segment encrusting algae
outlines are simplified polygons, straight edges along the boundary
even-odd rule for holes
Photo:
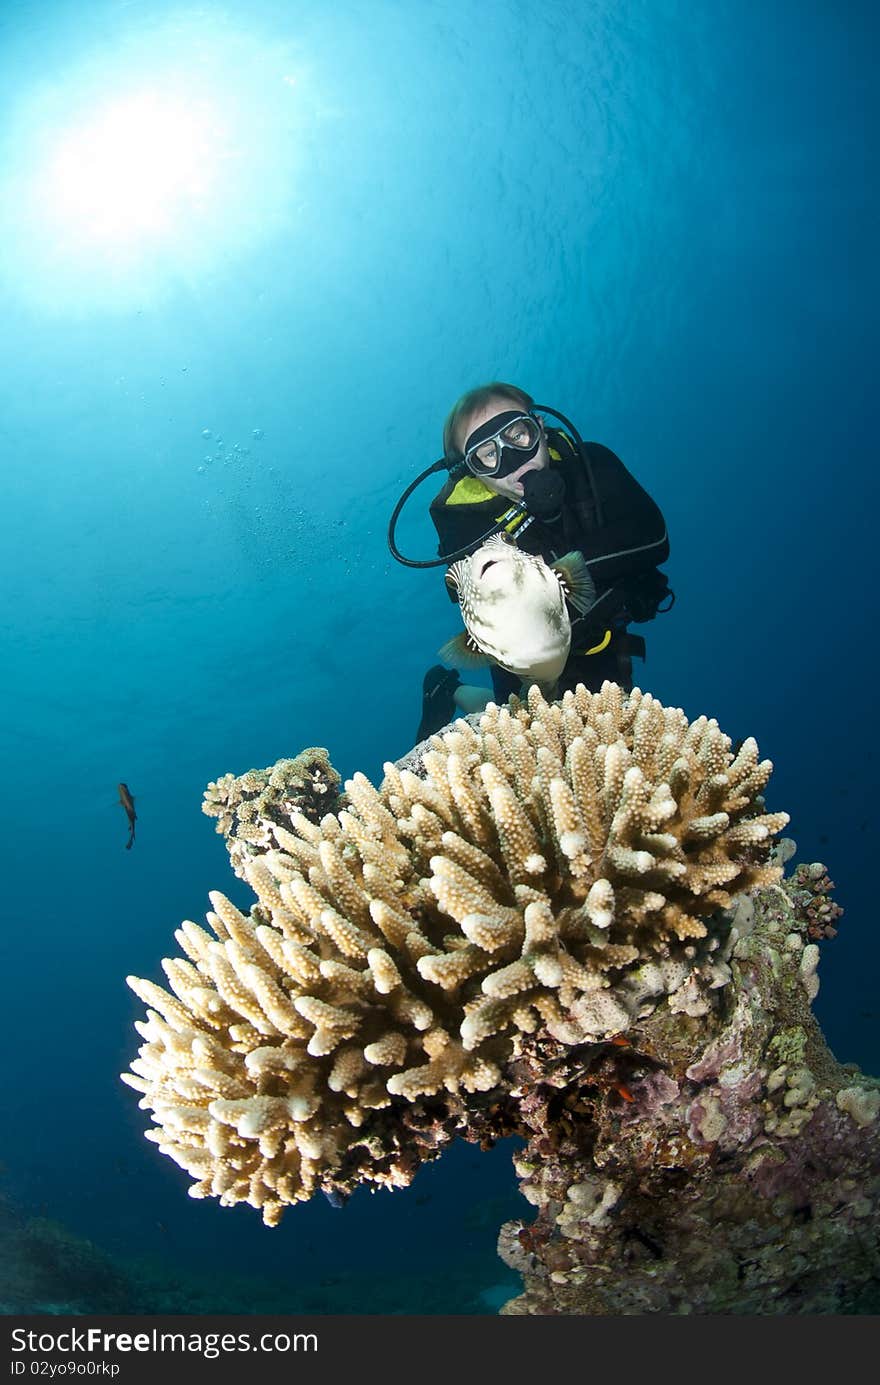
[[[822,1036],[770,1051],[778,1030],[808,1022],[817,948],[789,921],[778,945],[799,976],[800,1001],[743,1021],[742,947],[756,946],[755,900],[785,896],[773,844],[789,817],[766,811],[762,795],[773,767],[747,739],[736,754],[716,723],[608,683],[595,695],[579,689],[550,705],[537,692],[453,725],[386,770],[378,790],[360,773],[343,786],[321,750],[210,787],[205,810],[219,817],[236,869],[258,896],[247,916],[220,893],[211,894],[210,932],[188,920],[175,934],[185,956],[162,962],[171,991],[134,977],[128,983],[148,1008],[139,1055],[124,1076],[155,1120],[147,1136],[191,1175],[191,1195],[258,1206],[267,1225],[277,1224],[285,1207],[322,1190],[337,1199],[360,1185],[404,1186],[456,1136],[486,1144],[515,1131],[528,1142],[516,1165],[539,1216],[532,1229],[513,1224],[502,1231],[501,1255],[523,1273],[526,1291],[506,1312],[645,1312],[644,1306],[615,1306],[612,1272],[606,1294],[600,1271],[639,1244],[623,1232],[643,1201],[645,1130],[655,1137],[649,1165],[665,1170],[651,1196],[664,1197],[663,1178],[693,1180],[695,1206],[717,1151],[737,1152],[735,1055],[708,1056],[733,1021],[761,1034],[750,1100],[761,1115],[745,1143],[792,1140],[826,1097],[811,1065]],[[829,1054],[822,1080],[857,1094],[832,1103],[836,1117],[861,1132],[872,1101],[866,1082],[836,1077]],[[669,1286],[647,1308],[668,1310]],[[585,1277],[591,1280],[589,1307],[579,1304]]]

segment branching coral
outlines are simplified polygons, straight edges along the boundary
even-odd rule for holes
[[[483,1140],[517,1127],[518,1060],[524,1050],[572,1051],[600,1044],[662,1007],[685,1022],[711,1013],[731,973],[724,955],[730,927],[722,912],[741,893],[777,880],[782,872],[767,861],[787,814],[765,812],[762,794],[772,768],[748,739],[735,756],[715,721],[663,706],[649,695],[606,684],[598,695],[580,689],[549,706],[533,687],[526,702],[488,708],[476,725],[458,721],[420,755],[421,774],[388,764],[378,791],[359,773],[346,784],[347,806],[316,821],[275,792],[272,813],[257,810],[228,777],[212,790],[237,847],[236,866],[259,898],[247,917],[220,893],[212,894],[211,933],[189,921],[175,935],[186,956],[162,963],[172,992],[135,977],[128,982],[148,1008],[139,1056],[125,1076],[157,1123],[147,1135],[195,1179],[191,1195],[259,1206],[267,1224],[276,1224],[285,1206],[323,1190],[345,1193],[358,1183],[403,1185],[456,1134]],[[260,793],[274,777],[266,771],[252,785]]]
[[[291,814],[298,812],[314,824],[340,806],[340,777],[330,764],[326,749],[319,747],[303,749],[294,759],[282,759],[269,769],[249,771],[240,777],[228,774],[208,784],[201,809],[206,815],[218,818],[217,832],[225,836],[234,871],[241,878],[245,878],[244,863],[274,846],[272,826],[289,824]]]

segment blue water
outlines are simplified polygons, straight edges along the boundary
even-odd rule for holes
[[[839,936],[824,948],[816,1012],[838,1058],[880,1070],[873,860],[876,805],[877,238],[875,7],[805,0],[546,0],[379,0],[177,6],[30,2],[5,5],[0,19],[2,406],[0,585],[3,595],[3,1188],[15,1225],[45,1217],[120,1267],[149,1264],[154,1284],[204,1286],[203,1307],[493,1312],[516,1283],[494,1254],[500,1222],[529,1211],[517,1195],[509,1150],[455,1149],[403,1191],[298,1207],[267,1231],[254,1211],[189,1200],[186,1176],[142,1138],[148,1120],[118,1076],[135,1054],[141,1006],[123,983],[127,973],[156,978],[182,918],[202,919],[213,887],[249,902],[200,803],[206,782],[323,744],[344,777],[405,753],[416,732],[422,673],[458,626],[439,575],[395,566],[384,541],[389,510],[405,484],[439,455],[442,418],[460,392],[494,377],[514,381],[617,452],[665,510],[676,608],[651,626],[637,681],[664,701],[715,717],[733,737],[753,735],[776,766],[767,799],[790,813],[799,859],[826,862],[845,912]],[[28,179],[71,120],[166,71],[173,55],[176,82],[221,110],[228,142],[211,184],[165,239],[95,249],[58,191],[29,200]],[[407,553],[433,554],[425,486],[405,513],[398,539]],[[140,812],[134,850],[115,790],[128,782]],[[54,1295],[68,1303],[70,1251]]]

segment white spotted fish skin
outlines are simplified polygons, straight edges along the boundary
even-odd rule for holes
[[[558,571],[539,556],[524,553],[500,534],[486,541],[475,553],[451,566],[448,579],[456,586],[467,637],[459,636],[440,649],[440,657],[449,663],[470,666],[492,662],[521,678],[524,688],[533,683],[552,692],[566,662],[571,644],[571,623],[566,604],[566,594],[579,611],[588,609],[596,595],[581,554],[566,555],[559,566],[568,565],[575,577],[575,593],[568,592],[569,571]]]

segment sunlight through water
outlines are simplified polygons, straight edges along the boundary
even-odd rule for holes
[[[102,109],[94,119],[74,128],[62,138],[56,155],[47,169],[46,211],[55,215],[73,238],[136,253],[142,241],[172,236],[181,221],[204,213],[208,197],[215,192],[219,168],[231,134],[216,106],[188,102],[146,90]]]
[[[0,152],[0,231],[6,252],[0,274],[3,289],[38,310],[64,314],[127,310],[134,304],[157,302],[183,285],[193,291],[216,268],[265,244],[295,220],[309,120],[307,65],[294,45],[264,38],[209,16],[198,15],[139,30],[134,28],[78,61],[75,47],[69,64],[59,71],[21,74],[16,91],[6,93],[6,133]]]

